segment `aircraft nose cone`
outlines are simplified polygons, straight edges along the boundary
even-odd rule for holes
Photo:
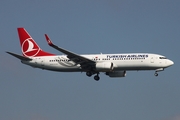
[[[173,65],[174,63],[172,60],[170,64]]]
[[[173,61],[169,60],[168,64],[169,62],[169,66],[171,66],[175,63]]]

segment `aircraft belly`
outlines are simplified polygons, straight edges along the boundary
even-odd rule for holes
[[[75,71],[79,72],[77,71],[82,71],[80,67],[81,66],[72,66],[70,67],[62,66],[58,64],[52,64],[54,65],[50,64],[52,65],[45,66],[45,69],[53,71],[67,72],[77,72]]]
[[[65,69],[61,68],[57,69],[59,68],[53,69],[55,68],[45,68],[48,70],[60,72],[81,72],[82,70],[78,68]]]
[[[158,68],[154,67],[117,67],[119,68],[114,68],[114,71],[129,70],[129,71],[134,70],[156,70]]]
[[[154,70],[160,67],[154,66],[153,66],[150,64],[146,62],[142,61],[132,62],[128,61],[124,61],[120,63],[116,63],[115,62],[116,66],[114,69],[115,71],[118,70],[116,71],[121,70]]]

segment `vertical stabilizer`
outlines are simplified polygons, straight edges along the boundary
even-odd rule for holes
[[[24,28],[17,28],[20,41],[21,48],[22,52],[23,55],[27,57],[33,57],[48,56],[53,56],[54,54],[49,53],[42,50],[34,40]]]

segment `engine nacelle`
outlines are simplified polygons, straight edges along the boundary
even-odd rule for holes
[[[96,63],[96,70],[102,72],[108,72],[112,71],[114,67],[113,68],[113,63],[109,62],[98,62],[100,63]]]
[[[113,72],[106,72],[106,76],[107,75],[110,77],[125,77],[126,75],[126,71],[117,71]]]

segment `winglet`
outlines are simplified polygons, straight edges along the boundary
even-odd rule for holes
[[[51,40],[50,39],[46,33],[45,36],[45,37],[48,43],[48,45],[52,46],[53,44]]]

